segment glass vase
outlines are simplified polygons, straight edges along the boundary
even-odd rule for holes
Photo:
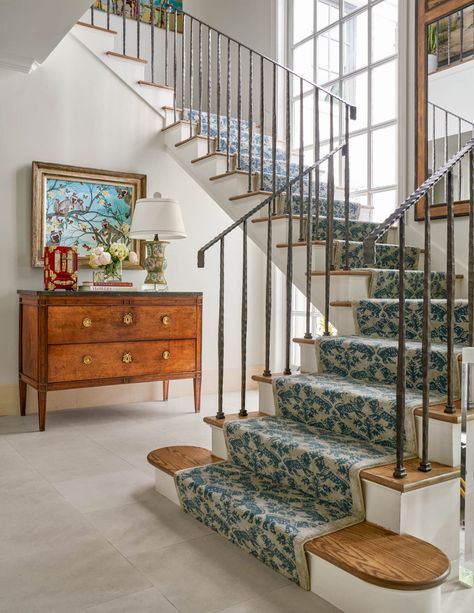
[[[116,283],[122,281],[122,262],[120,261],[118,262],[112,262],[111,264],[102,267],[93,271],[93,281],[95,284],[100,283]]]

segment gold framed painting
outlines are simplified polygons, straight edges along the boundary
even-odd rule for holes
[[[53,246],[76,247],[80,265],[87,265],[90,252],[96,247],[109,245],[114,242],[122,242],[139,255],[138,264],[132,265],[124,261],[124,268],[142,268],[144,259],[144,245],[137,241],[129,238],[130,224],[137,199],[146,197],[146,175],[94,169],[34,161],[32,165],[32,267],[43,267],[44,247]]]

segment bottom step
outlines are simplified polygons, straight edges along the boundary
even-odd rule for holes
[[[436,547],[409,535],[401,535],[367,522],[363,522],[312,540],[304,545],[309,564],[311,591],[348,613],[369,613],[379,611],[386,613],[399,613],[410,611],[421,613],[439,613],[441,609],[441,585],[449,575],[450,565],[448,558]],[[148,460],[156,469],[156,490],[178,504],[178,499],[174,483],[174,475],[180,470],[221,462],[221,458],[214,455],[208,450],[198,447],[176,446],[154,450],[148,456]]]

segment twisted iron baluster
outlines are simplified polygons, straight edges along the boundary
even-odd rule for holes
[[[173,40],[173,86],[173,103],[174,121],[176,124],[177,118],[177,28],[178,16],[176,12],[174,12],[174,17]]]
[[[198,134],[202,134],[202,117],[203,87],[203,56],[202,25],[199,21],[199,71],[198,94],[198,107],[199,119]]]
[[[219,294],[218,336],[218,409],[216,417],[218,419],[225,419],[225,414],[223,408],[223,389],[224,367],[224,310],[225,288],[225,246],[224,237],[220,241],[220,271]]]
[[[302,175],[304,168],[304,125],[303,127],[304,119],[304,97],[303,99],[304,84],[303,79],[300,79],[300,118],[299,149],[299,174]],[[304,178],[301,177],[299,186],[300,192],[300,203],[299,210],[300,214],[299,227],[299,233],[298,242],[304,242]]]
[[[211,114],[212,92],[212,87],[211,83],[212,79],[212,55],[211,57],[212,49],[212,35],[211,28],[208,27],[207,50],[207,62],[208,64],[207,69],[208,75],[207,98],[207,153],[210,154],[211,152]]]
[[[190,133],[190,139],[193,135],[193,99],[194,77],[194,50],[193,39],[194,21],[192,17],[190,20],[190,28],[189,39],[190,43],[189,54],[189,111]]]
[[[165,54],[164,52],[165,58],[165,85],[168,86],[169,84],[169,12],[167,6],[165,9]]]
[[[265,308],[265,363],[263,376],[271,377],[270,362],[271,332],[272,298],[272,217],[273,201],[268,202],[267,227],[267,243],[266,266],[266,285]]]
[[[231,104],[231,41],[229,38],[227,41],[227,83],[226,106],[226,164],[227,172],[231,171],[230,170],[230,126]]]
[[[474,154],[472,149],[469,154],[469,218],[468,241],[469,257],[468,272],[468,310],[469,314],[468,318],[469,322],[469,346],[474,347]]]
[[[290,203],[288,214],[288,222],[287,241],[288,245],[287,250],[286,288],[286,331],[285,354],[285,364],[284,375],[291,375],[291,369],[290,365],[291,357],[291,317],[292,305],[293,253],[293,213],[291,204],[292,194],[292,190],[291,186],[288,190]]]
[[[140,59],[140,34],[141,18],[141,14],[140,10],[141,4],[138,4],[137,9],[136,21],[137,25],[137,59]]]
[[[406,333],[405,310],[405,219],[403,215],[399,222],[399,321],[398,350],[397,363],[396,408],[396,467],[393,474],[395,478],[401,478],[405,477],[407,473],[404,464],[404,449],[405,415],[406,377],[406,348],[405,343]]]
[[[241,168],[241,149],[242,135],[241,131],[242,109],[242,78],[241,55],[241,46],[242,45],[238,44],[237,61],[238,65],[237,72],[237,120],[238,124],[237,129],[238,130],[237,137],[237,169],[240,170]]]
[[[447,273],[447,389],[447,402],[444,413],[453,414],[457,411],[454,404],[454,311],[455,289],[454,237],[454,197],[453,174],[451,169],[447,175],[447,265],[446,269]]]
[[[349,139],[349,106],[346,105],[345,112],[345,133],[344,162],[344,198],[345,232],[345,244],[344,267],[345,270],[349,270],[349,249],[350,227],[350,223],[349,219],[350,215],[350,184]]]
[[[125,57],[126,53],[126,7],[125,0],[123,0],[122,9],[122,20],[123,48],[123,54]]]
[[[264,186],[264,132],[265,118],[264,95],[264,58],[265,57],[261,56],[260,65],[260,134],[261,140],[260,147],[261,145],[260,154],[260,190],[263,190]]]
[[[151,53],[151,82],[154,83],[155,81],[155,75],[154,71],[155,63],[155,41],[154,37],[155,31],[155,11],[154,4],[152,1],[150,12],[150,23]]]
[[[110,30],[110,0],[107,0],[107,20],[106,22],[107,26],[107,30]]]
[[[248,266],[247,243],[247,221],[244,221],[243,226],[243,251],[242,274],[242,299],[241,322],[241,407],[239,413],[239,417],[246,417],[248,414],[246,408],[246,390],[247,368],[247,332],[248,310],[248,289],[247,276]]]
[[[312,171],[308,177],[308,207],[306,227],[306,330],[303,338],[312,339],[311,324],[311,311],[312,273],[312,234],[313,230],[312,226],[313,220],[312,201],[313,203],[312,188]]]
[[[221,133],[221,127],[220,123],[221,113],[221,81],[222,69],[221,62],[222,64],[221,51],[221,34],[222,33],[218,32],[217,37],[217,132],[216,147],[216,151],[221,151],[220,141]]]
[[[317,162],[320,158],[320,138],[319,93],[319,89],[315,86],[314,93],[314,124],[315,128],[314,147],[314,161]],[[315,218],[314,222],[316,230],[314,239],[319,240],[319,226],[320,204],[320,170],[318,165],[315,171]]]
[[[249,108],[248,113],[249,135],[249,160],[248,183],[248,192],[253,192],[252,177],[253,149],[253,53],[251,50],[249,53]]]

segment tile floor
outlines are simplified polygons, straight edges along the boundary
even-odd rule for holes
[[[202,414],[194,415],[192,398],[171,399],[168,403],[146,403],[52,412],[48,416],[46,433],[38,433],[36,417],[0,417],[0,613],[71,613],[79,610],[94,613],[336,613],[337,609],[310,593],[303,591],[188,516],[153,490],[153,469],[146,463],[146,455],[152,449],[170,444],[192,444],[210,447],[210,433],[201,416],[215,413],[216,397],[203,397]],[[444,596],[444,612],[462,613],[474,610],[474,591],[458,590],[454,584],[448,584]],[[230,413],[238,404],[238,394],[230,394],[225,401]],[[249,395],[249,410],[257,410],[257,395],[253,391]]]

